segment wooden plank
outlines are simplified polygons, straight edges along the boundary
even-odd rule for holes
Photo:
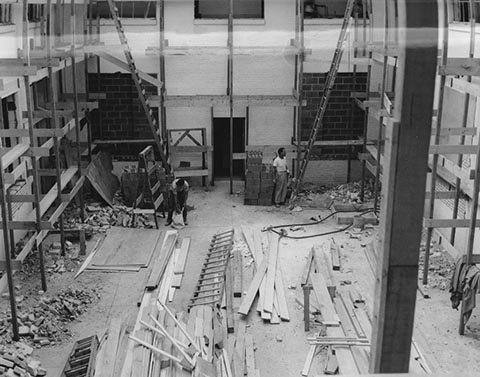
[[[122,60],[108,53],[104,52],[99,52],[96,54],[103,59],[123,69],[130,74],[130,68],[128,64]],[[159,88],[163,88],[163,83],[156,78],[142,71],[137,70],[139,77],[143,80]]]
[[[329,349],[327,355],[327,360],[325,364],[324,370],[324,374],[328,375],[332,375],[337,374],[339,366],[338,361],[336,357],[331,350],[332,349]]]
[[[242,297],[243,290],[242,283],[243,270],[242,265],[242,257],[240,251],[236,249],[232,250],[233,257],[230,262],[232,265],[232,273],[233,281],[232,285],[233,297]]]
[[[178,234],[176,231],[168,231],[165,238],[164,242],[160,250],[159,256],[155,258],[154,262],[152,266],[150,275],[148,280],[145,286],[147,290],[151,290],[156,288],[158,286],[159,282],[165,271],[169,260],[173,252]]]
[[[227,324],[227,333],[233,333],[235,328],[235,322],[233,310],[233,284],[232,267],[231,263],[228,263],[225,278],[225,294],[226,310],[227,316],[226,320]]]
[[[179,178],[182,177],[182,178],[187,177],[191,177],[208,176],[209,174],[209,170],[200,168],[198,169],[188,168],[184,169],[180,168],[176,168],[175,171],[175,177]]]
[[[35,137],[63,137],[64,135],[63,130],[56,128],[42,128],[44,129],[35,128],[33,131]],[[6,129],[4,130],[0,130],[0,137],[16,138],[19,137],[29,137],[30,133],[29,129]]]
[[[246,324],[246,319],[239,319],[238,324],[236,336],[236,341],[234,351],[234,376],[244,376],[245,372],[245,346]]]
[[[301,373],[301,375],[307,377],[309,374],[311,367],[312,361],[313,363],[313,358],[314,358],[317,346],[315,345],[311,345],[307,354],[307,356],[303,367]]]
[[[423,222],[424,227],[429,228],[468,228],[470,225],[470,219],[427,219],[425,218]],[[480,220],[477,219],[477,226],[480,226]]]
[[[464,76],[476,76],[480,75],[480,59],[476,58],[448,58],[446,65],[440,65],[438,68],[438,74],[441,75]]]
[[[445,127],[443,125],[440,131],[440,136],[442,137],[453,136],[476,136],[479,130],[475,127],[468,128],[466,127]],[[432,136],[436,134],[436,131],[434,127],[432,127]],[[436,121],[434,121],[431,125],[435,125]]]
[[[29,149],[29,146],[26,144],[18,144],[9,150],[1,156],[1,163],[4,170],[8,167],[19,158],[25,154]],[[3,152],[4,148],[0,148],[0,152]]]
[[[317,299],[319,305],[323,320],[324,324],[328,326],[339,326],[340,322],[338,317],[333,306],[333,304],[324,279],[321,274],[316,273],[310,275],[310,279],[313,287],[314,293]]]
[[[190,239],[191,238],[187,237],[182,240],[182,245],[180,248],[180,252],[178,255],[178,259],[176,264],[175,262],[175,268],[173,272],[176,275],[185,273],[185,264],[187,263],[187,259],[188,253],[190,249]]]
[[[307,261],[304,268],[300,282],[300,284],[302,287],[307,284],[309,277],[312,264],[313,260],[313,253],[314,251],[313,246],[307,258]]]
[[[38,71],[38,67],[33,65],[26,66],[22,65],[12,65],[8,66],[4,65],[0,67],[0,77],[13,77],[30,76],[34,76],[36,75]]]
[[[267,270],[268,264],[268,259],[265,257],[261,264],[257,270],[253,279],[246,294],[243,298],[242,302],[239,308],[238,313],[246,316],[247,315],[258,292],[261,283],[264,279]]]
[[[245,355],[247,376],[254,376],[255,374],[255,360],[254,353],[253,336],[249,333],[245,334]]]
[[[120,318],[113,318],[110,322],[108,330],[108,337],[102,348],[103,356],[100,361],[100,365],[97,364],[95,372],[99,374],[97,375],[108,377],[113,377],[115,372],[115,362],[117,359],[117,352],[119,344],[121,327],[122,327],[122,322]]]
[[[283,276],[280,265],[277,266],[275,281],[275,290],[278,301],[278,305],[277,307],[279,314],[280,318],[285,321],[290,321],[290,319],[285,293],[283,281]]]
[[[331,248],[330,250],[331,254],[332,266],[333,270],[338,271],[340,271],[340,251],[339,247],[336,243],[333,237],[331,240]]]
[[[441,154],[445,155],[454,154],[476,154],[478,149],[478,145],[469,145],[453,144],[451,145],[430,145],[429,150],[429,154]]]
[[[274,294],[274,286],[275,282],[276,270],[278,255],[279,241],[278,237],[269,234],[269,245],[268,266],[265,287],[265,296],[263,304],[263,310],[271,314],[273,310]]]
[[[452,78],[451,81],[451,88],[471,95],[476,97],[480,97],[480,86],[476,83],[469,82],[462,78]]]

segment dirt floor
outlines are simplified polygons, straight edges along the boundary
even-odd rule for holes
[[[307,209],[294,213],[285,208],[243,206],[243,182],[236,182],[234,195],[228,194],[228,182],[219,182],[214,188],[195,187],[191,190],[190,203],[195,209],[189,213],[189,226],[179,232],[179,240],[189,236],[192,241],[181,289],[177,290],[173,304],[175,311],[184,311],[193,292],[210,239],[215,233],[234,228],[237,240],[241,238],[241,226],[247,226],[262,230],[265,226],[309,222],[312,216],[328,216],[329,210]],[[44,295],[49,296],[68,288],[93,289],[99,297],[86,307],[86,311],[71,322],[64,323],[65,332],[61,342],[35,349],[34,354],[48,371],[48,376],[60,376],[74,340],[94,334],[102,335],[111,319],[121,317],[133,326],[138,309],[137,302],[142,290],[146,270],[119,273],[85,272],[73,281],[73,277],[84,257],[65,262],[66,271],[49,273],[48,282],[49,290]],[[419,293],[417,303],[414,338],[422,350],[430,368],[436,372],[461,372],[480,373],[480,311],[475,309],[464,336],[458,336],[459,313],[451,308],[448,287],[452,264],[451,258],[440,247],[434,247],[432,256],[430,294],[431,298],[425,300]],[[281,239],[279,256],[284,278],[284,283],[291,320],[277,325],[263,323],[258,314],[252,310],[248,318],[247,332],[253,335],[256,349],[255,357],[258,368],[263,376],[299,376],[309,347],[303,327],[303,310],[295,300],[303,301],[303,292],[300,286],[300,279],[309,251],[313,245],[321,245],[332,235],[301,240]],[[335,273],[338,286],[355,286],[366,299],[368,311],[371,316],[373,304],[374,278],[362,246],[374,238],[377,231],[376,227],[363,232],[361,239],[350,238],[349,232],[338,233],[333,236],[341,248],[341,270]],[[15,284],[19,286],[16,294],[24,296],[23,309],[39,300],[40,279],[37,269],[28,272],[15,274]],[[296,236],[327,232],[340,229],[332,217],[324,223],[289,233]],[[322,374],[322,357],[316,357],[310,375]],[[0,305],[0,312],[8,311],[8,300],[2,297]],[[88,243],[87,250],[91,250],[100,234],[96,234]],[[47,254],[47,265],[59,257]],[[161,218],[161,231],[167,230]],[[312,334],[318,329],[312,328]]]

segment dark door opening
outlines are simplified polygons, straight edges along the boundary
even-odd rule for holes
[[[214,118],[213,123],[213,143],[214,177],[230,177],[230,118]],[[245,141],[246,137],[245,128],[245,118],[234,118],[233,129],[233,153],[241,153],[245,152]],[[244,178],[245,162],[242,160],[233,160],[233,176],[239,178],[239,177]]]

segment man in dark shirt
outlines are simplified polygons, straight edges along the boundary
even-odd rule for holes
[[[187,217],[187,202],[188,196],[189,186],[188,182],[181,178],[178,178],[173,181],[168,190],[168,201],[169,205],[167,221],[166,226],[172,225],[173,215],[174,210],[178,214],[183,213],[184,224],[188,226]]]

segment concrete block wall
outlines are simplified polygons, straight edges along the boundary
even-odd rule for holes
[[[338,74],[327,107],[323,122],[323,127],[317,136],[317,140],[342,140],[355,139],[363,135],[364,125],[364,112],[355,105],[352,113],[352,99],[349,94],[354,91],[363,92],[366,90],[366,83],[367,77],[365,73],[357,73],[355,82],[354,84],[353,73],[347,72]],[[304,73],[304,96],[307,101],[307,106],[303,109],[302,116],[302,140],[308,140],[322,94],[327,74],[323,73]],[[324,159],[346,159],[350,149],[349,147],[333,147],[322,147],[320,153],[316,154],[317,158]],[[353,114],[353,121],[350,125],[350,118]]]

